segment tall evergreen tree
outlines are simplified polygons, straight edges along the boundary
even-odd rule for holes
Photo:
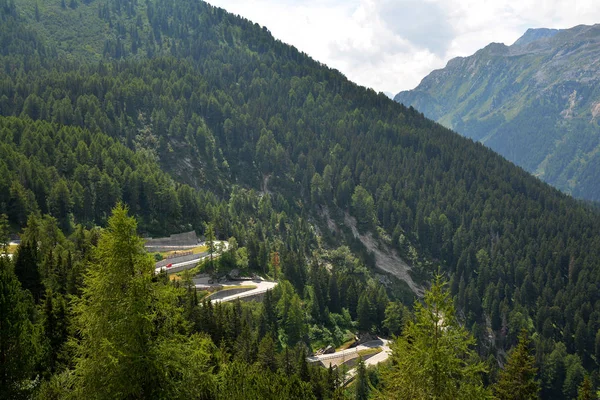
[[[4,253],[4,254],[8,253],[8,247],[10,238],[9,235],[9,231],[8,218],[6,214],[0,214],[0,252]]]
[[[16,252],[14,264],[15,272],[24,289],[29,290],[36,301],[41,298],[43,291],[43,287],[38,265],[39,259],[37,244],[29,241],[24,241],[19,246]]]
[[[421,399],[468,399],[476,400],[490,398],[492,394],[483,386],[481,374],[485,372],[484,364],[479,360],[473,348],[475,341],[468,331],[458,323],[451,296],[445,288],[446,283],[439,274],[429,291],[425,293],[423,303],[417,302],[415,306],[415,320],[408,322],[400,337],[392,345],[392,365],[383,375],[384,391],[380,394],[380,398]]]
[[[357,374],[355,386],[355,400],[367,400],[369,397],[369,393],[370,391],[366,367],[364,360],[361,357],[357,366]]]
[[[494,391],[497,399],[502,400],[530,400],[537,399],[541,388],[539,382],[536,378],[537,370],[534,357],[529,353],[529,339],[526,331],[522,330],[519,336],[519,340],[517,345],[512,351],[503,370],[500,373],[499,380],[494,386]]]
[[[212,223],[209,223],[206,228],[205,237],[206,235],[206,245],[208,248],[209,257],[210,261],[210,265],[211,269],[214,268],[214,263],[213,261],[214,255],[216,251],[216,245],[215,241],[216,239],[215,235],[214,226]]]
[[[587,374],[579,387],[577,400],[594,400],[597,398],[594,394],[593,392],[592,383],[588,375],[587,377]]]
[[[151,299],[151,282],[153,271],[153,261],[143,250],[143,240],[137,237],[135,220],[127,216],[127,209],[118,204],[109,220],[107,230],[102,233],[95,255],[95,259],[84,279],[83,297],[75,303],[75,324],[81,338],[77,348],[77,358],[75,370],[75,393],[81,398],[97,399],[124,398],[152,398],[155,389],[156,373],[150,351],[153,314]]]
[[[26,388],[30,386],[26,381],[31,378],[33,367],[37,357],[36,350],[37,339],[32,321],[33,309],[33,302],[30,294],[22,289],[18,279],[15,275],[10,260],[0,255],[0,399],[25,398]]]

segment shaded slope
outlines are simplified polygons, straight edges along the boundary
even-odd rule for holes
[[[265,232],[288,231],[284,245],[293,248],[312,242],[304,217],[315,216],[316,205],[351,211],[365,229],[379,232],[420,277],[426,279],[440,267],[452,278],[451,289],[457,296],[466,324],[476,328],[482,340],[488,328],[498,334],[497,346],[511,347],[521,327],[534,327],[547,343],[564,340],[569,352],[577,352],[589,369],[594,369],[593,340],[600,317],[588,311],[600,306],[600,244],[598,215],[482,146],[424,118],[422,114],[348,81],[343,75],[322,65],[271,37],[267,30],[198,1],[150,1],[154,10],[133,7],[146,30],[138,47],[147,53],[113,53],[109,44],[101,62],[78,63],[39,54],[39,63],[3,69],[0,75],[1,114],[53,121],[59,125],[76,125],[94,133],[103,132],[132,150],[157,156],[157,164],[178,180],[229,198],[229,202],[211,211],[218,222],[242,209],[260,216],[271,201],[286,218],[265,221]],[[269,195],[257,206],[236,194],[236,185],[259,189],[264,180],[267,175]],[[57,36],[37,30],[35,20],[24,11],[22,23],[39,33],[49,48],[57,49]],[[252,217],[221,228],[224,235],[236,235]],[[581,347],[575,347],[571,333],[576,329],[586,333]],[[304,264],[282,256],[282,264],[290,268]],[[359,186],[365,189],[361,205],[353,195]],[[256,253],[269,255],[258,235]],[[86,6],[99,11],[99,3],[79,4],[82,14]],[[83,42],[69,54],[78,54],[87,44]],[[119,32],[115,22],[108,35]],[[12,54],[1,59],[10,66]],[[127,51],[127,36],[121,42]]]

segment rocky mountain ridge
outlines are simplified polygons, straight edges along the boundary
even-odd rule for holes
[[[426,115],[463,135],[483,143],[523,168],[560,189],[577,197],[596,201],[600,199],[600,187],[595,178],[600,170],[600,127],[597,120],[600,110],[600,24],[591,26],[581,25],[568,29],[530,29],[511,46],[494,42],[469,57],[460,57],[450,60],[445,68],[431,72],[414,90],[400,92],[394,100],[417,109]]]

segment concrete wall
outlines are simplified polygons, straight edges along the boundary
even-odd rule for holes
[[[221,290],[214,293],[209,296],[208,295],[208,299],[212,301],[213,300],[220,299],[238,294],[252,290],[253,289],[245,288],[242,288],[238,289],[231,289]]]
[[[240,293],[239,300],[243,302],[254,301],[260,301],[264,300],[265,292],[260,292],[258,293],[257,293],[246,295],[244,293]],[[231,290],[215,292],[215,294],[229,292],[230,292],[236,289],[229,289]],[[227,297],[235,294],[230,293],[227,293],[227,295],[223,295],[219,298]],[[210,299],[213,300],[217,298],[218,297],[211,297],[215,295],[212,295],[211,295]],[[230,301],[234,301],[237,299],[233,298],[235,299],[229,300]],[[250,290],[246,290],[246,291],[250,291],[251,289]]]
[[[175,264],[193,260],[202,258],[203,257],[207,254],[207,252],[203,252],[203,253],[187,255],[187,256],[178,257],[169,259],[164,259],[160,261],[158,261],[155,265],[156,268],[165,266],[169,264]]]
[[[145,247],[149,247],[174,246],[194,246],[198,244],[198,239],[195,231],[186,232],[178,234],[174,234],[167,238],[150,238],[146,239]]]

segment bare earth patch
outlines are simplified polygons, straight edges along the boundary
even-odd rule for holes
[[[377,267],[393,275],[406,282],[412,291],[417,295],[421,297],[424,290],[415,283],[409,273],[411,268],[397,253],[394,249],[391,249],[385,244],[378,245],[371,232],[364,235],[359,233],[356,227],[356,219],[345,212],[344,220],[345,224],[350,227],[355,238],[359,238],[363,245],[370,251],[374,253]]]

